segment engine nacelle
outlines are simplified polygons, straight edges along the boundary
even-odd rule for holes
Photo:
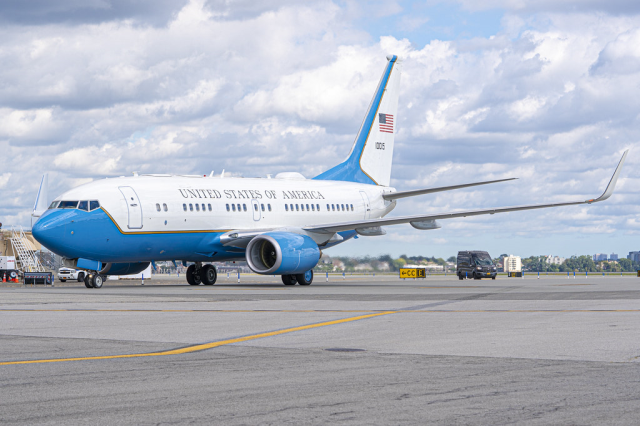
[[[246,250],[246,260],[251,270],[259,274],[272,275],[300,274],[308,271],[317,265],[321,255],[320,250],[314,240],[308,236],[285,232],[270,232],[254,237],[248,244]]]
[[[108,263],[104,264],[102,269],[98,272],[102,275],[126,275],[137,274],[146,270],[149,266],[151,262],[137,262],[135,263]]]

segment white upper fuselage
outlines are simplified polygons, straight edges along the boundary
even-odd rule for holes
[[[155,175],[138,176],[105,179],[77,187],[57,197],[56,201],[98,200],[101,206],[111,217],[122,233],[163,233],[167,232],[244,230],[289,227],[298,227],[346,221],[379,218],[389,213],[395,206],[395,202],[384,201],[381,194],[395,191],[393,188],[348,182],[305,179],[223,178],[217,177]]]

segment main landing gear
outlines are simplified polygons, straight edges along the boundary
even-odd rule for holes
[[[191,265],[187,268],[186,275],[187,282],[191,285],[200,285],[201,283],[205,285],[214,285],[217,279],[217,272],[214,266],[209,264],[203,266],[201,262],[197,262],[196,264]]]
[[[100,288],[103,286],[105,279],[106,281],[106,276],[98,274],[99,273],[94,272],[90,272],[85,275],[84,276],[83,280],[87,288]]]
[[[310,285],[313,280],[313,270],[309,270],[302,274],[288,275],[282,275],[282,280],[285,285],[294,285],[297,283],[301,285]]]

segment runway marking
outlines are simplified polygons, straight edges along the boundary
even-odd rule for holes
[[[418,288],[432,288],[436,289],[443,288],[488,288],[488,286],[423,286]]]
[[[0,366],[8,365],[31,364],[95,360],[119,359],[128,358],[149,357],[185,354],[210,349],[221,346],[285,334],[293,332],[333,325],[382,316],[396,313],[396,311],[386,311],[383,312],[353,317],[313,324],[295,327],[269,332],[262,333],[241,337],[208,343],[188,346],[171,350],[157,352],[117,355],[82,357],[18,361],[0,362]]]

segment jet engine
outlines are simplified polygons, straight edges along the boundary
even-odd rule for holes
[[[307,236],[286,232],[271,232],[255,236],[248,244],[246,250],[246,260],[251,270],[259,274],[272,275],[301,274],[315,267],[321,256],[318,246],[313,239]]]

